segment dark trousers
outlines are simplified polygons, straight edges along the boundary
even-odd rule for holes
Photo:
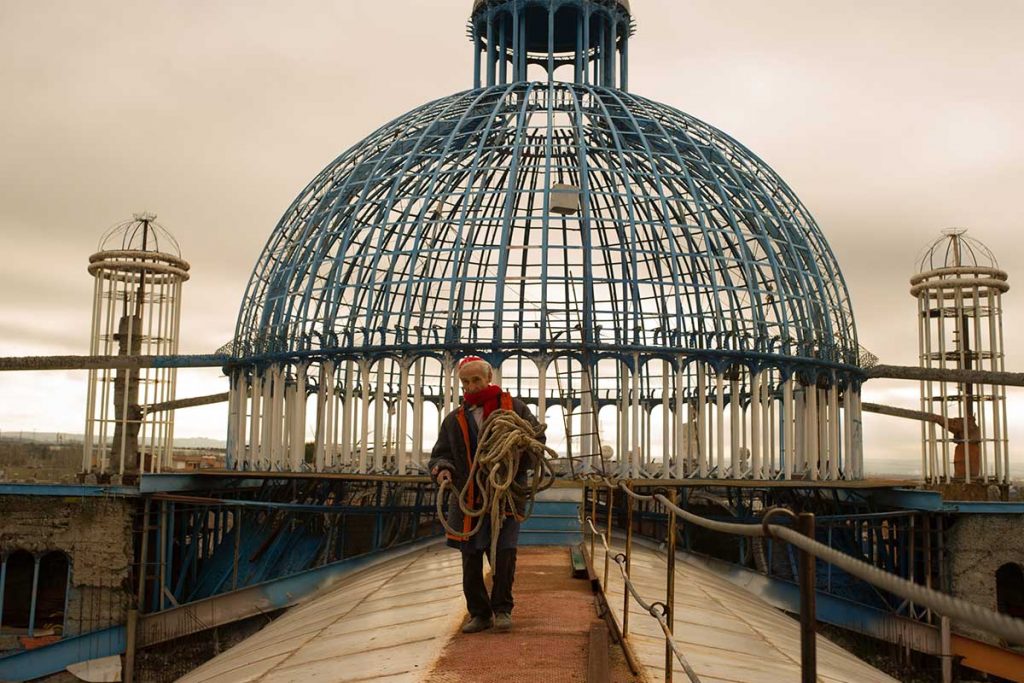
[[[513,606],[512,589],[516,564],[516,548],[497,550],[497,560],[492,562],[493,576],[492,594],[488,595],[483,575],[483,558],[486,553],[489,557],[489,550],[466,550],[462,551],[463,588],[469,614],[474,617],[489,617],[495,613],[511,613]]]

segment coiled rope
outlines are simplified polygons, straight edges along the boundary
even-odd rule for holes
[[[450,480],[443,481],[436,499],[437,515],[447,533],[464,541],[475,535],[482,527],[485,515],[489,513],[491,526],[491,562],[495,561],[499,534],[505,515],[513,515],[519,522],[527,519],[532,512],[535,496],[552,485],[556,479],[548,458],[558,457],[557,452],[545,445],[539,438],[547,427],[543,423],[537,427],[512,411],[499,409],[492,412],[484,423],[478,442],[477,451],[470,468],[466,483],[455,497],[463,514],[478,521],[469,532],[456,531],[448,525],[442,508],[443,493],[451,484]],[[521,468],[534,470],[530,483],[524,486],[516,482],[516,476]],[[468,499],[470,483],[474,483],[479,505]],[[518,509],[524,509],[524,514],[520,517]]]

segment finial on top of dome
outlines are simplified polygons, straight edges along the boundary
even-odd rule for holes
[[[546,71],[548,81],[554,81],[556,71],[563,67],[572,71],[572,83],[628,90],[628,44],[635,27],[628,0],[565,0],[556,7],[546,0],[474,0],[468,31],[474,46],[474,88],[486,87],[530,80],[528,73],[529,65],[538,65]]]

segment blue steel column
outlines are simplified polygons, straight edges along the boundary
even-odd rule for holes
[[[513,81],[518,82],[525,80],[523,72],[520,65],[521,52],[520,45],[521,36],[520,25],[520,13],[518,3],[514,4],[512,18],[512,49],[513,71]]]
[[[34,563],[33,578],[29,619],[28,628],[28,637],[34,637],[35,616],[37,601],[37,595],[39,574],[40,560],[39,556],[34,556]]]
[[[547,61],[548,83],[553,85],[554,79],[554,43],[555,21],[555,10],[553,0],[549,5],[548,12]],[[549,99],[553,95],[549,93]]]
[[[582,67],[582,71],[583,77],[581,82],[585,85],[590,85],[590,79],[589,66],[590,42],[591,38],[590,33],[591,15],[589,3],[584,7],[583,18],[583,40]]]
[[[68,563],[66,579],[66,584],[64,605],[62,617],[62,634],[67,634],[68,607],[69,605],[70,593],[72,585],[73,569],[71,558],[68,556]],[[2,591],[2,586],[0,586],[0,591]]]
[[[615,62],[617,45],[617,34],[618,20],[612,19],[610,29],[610,41],[608,59],[608,87],[616,87],[616,66]]]
[[[472,29],[473,39],[474,65],[474,89],[481,89],[481,73],[480,58],[481,46],[479,30],[476,20],[474,21]]]
[[[585,63],[583,60],[583,13],[582,11],[577,14],[576,29],[576,47],[574,63],[574,83],[579,84],[583,82],[583,76],[582,74]]]
[[[628,22],[624,28],[622,40],[622,48],[620,54],[620,89],[627,91],[629,87],[628,76],[628,51],[630,39]]]
[[[507,15],[502,14],[499,26],[499,44],[498,49],[499,69],[499,80],[502,86],[508,83],[507,73],[507,67],[508,63],[507,56]]]
[[[519,49],[521,64],[521,80],[525,81],[529,81],[527,57],[527,29],[525,9],[519,14],[518,21],[520,28],[520,44]]]
[[[487,84],[489,88],[495,85],[496,74],[495,72],[496,62],[495,55],[496,51],[494,41],[494,19],[493,14],[489,13],[487,19]]]
[[[4,598],[6,577],[7,561],[7,556],[5,555],[0,558],[0,629],[2,629],[3,619]]]

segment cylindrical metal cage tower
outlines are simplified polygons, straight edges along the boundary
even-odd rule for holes
[[[288,208],[257,263],[242,302],[234,343],[228,457],[234,468],[411,472],[424,463],[441,418],[460,401],[453,363],[464,353],[483,355],[497,368],[501,383],[535,409],[556,448],[575,460],[575,471],[597,468],[633,476],[835,479],[861,477],[858,345],[848,294],[835,258],[812,217],[781,178],[743,145],[699,119],[625,91],[631,21],[627,2],[607,0],[509,0],[475,3],[470,26],[479,77],[485,56],[487,85],[426,104],[380,129],[325,168]],[[523,63],[546,66],[547,81],[525,81]],[[574,82],[555,81],[561,63]]]
[[[1000,270],[992,251],[960,229],[950,229],[927,249],[911,282],[911,295],[917,298],[920,364],[923,368],[1004,371],[1001,295],[1009,289],[1006,272]],[[1009,482],[1009,458],[1006,432],[1007,418],[1004,386],[924,380],[921,384],[921,410],[940,416],[941,420],[922,424],[922,475],[928,481],[982,481]]]
[[[99,251],[91,256],[88,271],[94,278],[94,290],[90,354],[108,356],[175,355],[178,348],[182,285],[189,277],[189,264],[181,258],[177,241],[155,221],[156,215],[143,213],[110,229],[101,239]],[[155,368],[90,370],[89,376],[82,471],[123,475],[160,471],[171,464],[173,433],[173,411],[146,413],[146,406],[175,399],[175,368]]]

